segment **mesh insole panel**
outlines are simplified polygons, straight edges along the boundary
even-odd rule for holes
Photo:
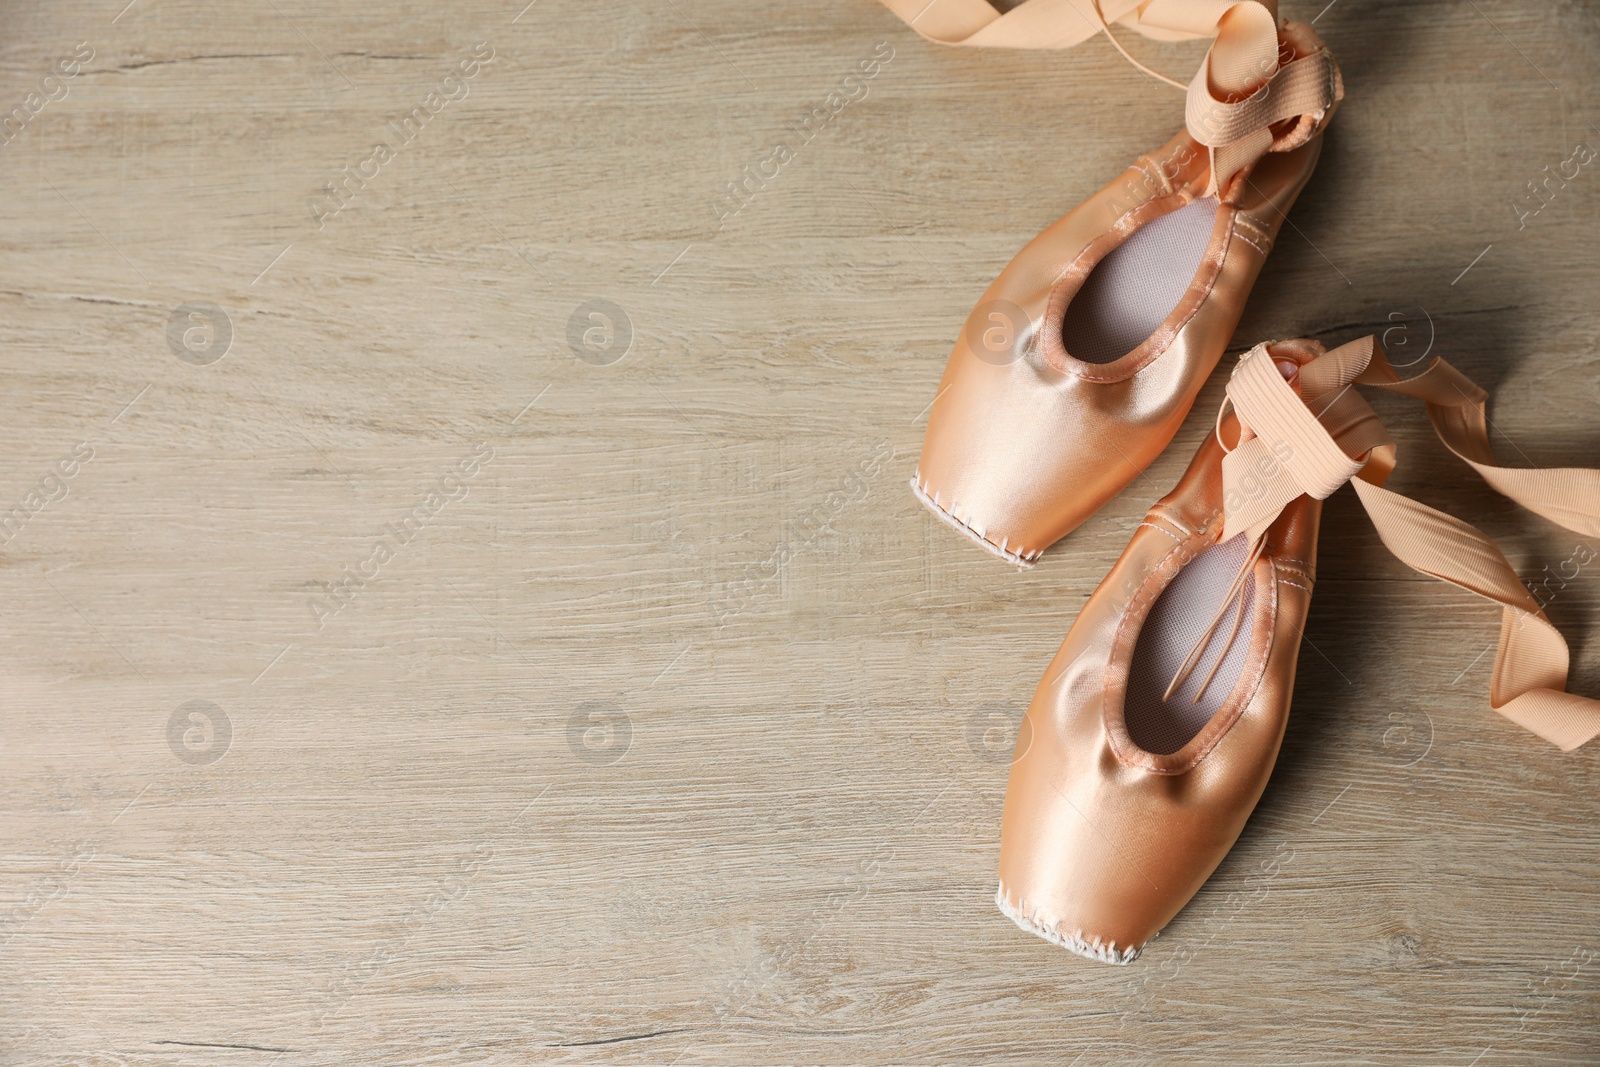
[[[1170,701],[1162,702],[1162,694],[1205,629],[1249,551],[1243,534],[1207,549],[1184,566],[1153,605],[1135,646],[1125,701],[1125,722],[1133,742],[1146,751],[1158,754],[1174,753],[1191,740],[1217,712],[1235,687],[1248,650],[1253,614],[1253,578],[1244,583],[1245,616],[1224,660],[1199,703],[1190,703],[1216,662],[1238,610],[1237,600],[1218,624],[1196,668]]]
[[[1219,203],[1215,198],[1202,198],[1144,224],[1096,265],[1066,310],[1061,338],[1068,354],[1089,363],[1106,363],[1126,355],[1153,333],[1177,306],[1195,276],[1213,230]]]

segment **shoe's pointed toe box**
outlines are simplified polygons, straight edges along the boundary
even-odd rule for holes
[[[1135,649],[1158,600],[1183,569],[1214,546],[1221,448],[1210,438],[1177,490],[1151,511],[1112,570],[1089,598],[1035,694],[1020,731],[1003,814],[999,872],[1001,908],[1023,928],[1084,955],[1108,962],[1127,962],[1187,904],[1231,849],[1265,789],[1286,728],[1299,642],[1309,600],[1319,503],[1302,497],[1273,528],[1263,552],[1251,567],[1251,605],[1241,630],[1240,672],[1212,716],[1173,751],[1158,754],[1135,744],[1125,714],[1130,686],[1148,684],[1132,673]]]
[[[1013,765],[1003,821],[1000,868],[1000,906],[1023,928],[1087,956],[1110,962],[1128,962],[1176,915],[1206,881],[1234,843],[1260,793],[1266,775],[1218,773],[1204,767],[1185,775],[1166,775],[1124,765],[1104,732],[1091,724],[1098,719],[1099,700],[1091,697],[1074,717],[1080,720],[1068,733],[1035,727],[1032,749]],[[1056,739],[1075,735],[1082,739],[1068,748]],[[1029,715],[1054,713],[1035,704]]]
[[[1025,358],[1000,367],[983,362],[960,344],[941,387],[942,394],[932,411],[916,473],[917,493],[942,516],[999,554],[1025,565],[1076,526],[1140,472],[1135,458],[1120,454],[1103,435],[1077,426],[1086,414],[1076,402],[1074,384],[1052,368]]]
[[[1182,134],[1038,235],[1006,267],[967,316],[933,400],[915,482],[916,492],[939,516],[994,553],[1025,567],[1139,476],[1171,440],[1230,338],[1285,213],[1312,171],[1321,139],[1263,161],[1217,205],[1199,261],[1178,272],[1187,284],[1150,333],[1120,357],[1092,363],[1069,353],[1062,333],[1074,299],[1100,263],[1146,226],[1192,204],[1207,174],[1193,143]],[[1163,243],[1140,252],[1160,262]]]
[[[1175,337],[1162,359],[1150,359],[1140,366],[1108,368],[1104,375],[1064,363],[1039,334],[1051,327],[1047,290],[1028,298],[988,297],[974,309],[954,349],[931,410],[914,482],[919,496],[945,518],[998,554],[1025,564],[1086,520],[1130,482],[1157,456],[1183,418],[1202,375],[1195,365],[1215,362],[1217,345],[1193,346],[1188,338]]]

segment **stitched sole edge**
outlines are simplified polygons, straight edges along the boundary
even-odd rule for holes
[[[984,533],[958,518],[928,493],[918,471],[908,483],[918,499],[941,520],[987,551],[1022,570],[1032,569],[1043,550],[1026,553],[1010,550],[1006,541],[998,545],[987,539]]]
[[[1115,942],[1105,942],[1100,937],[1087,938],[1081,930],[1064,933],[1056,926],[1043,923],[1041,914],[1028,915],[1025,902],[1012,905],[1002,884],[997,889],[995,902],[999,910],[1021,929],[1085,958],[1110,965],[1127,965],[1139,957],[1145,945],[1117,949]]]

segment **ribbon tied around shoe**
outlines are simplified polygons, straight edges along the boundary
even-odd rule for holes
[[[1565,692],[1570,654],[1566,644],[1494,542],[1469,524],[1383,487],[1395,464],[1395,444],[1355,385],[1372,386],[1421,400],[1442,443],[1503,495],[1560,525],[1585,536],[1600,537],[1600,469],[1510,469],[1497,464],[1487,436],[1486,392],[1437,356],[1422,373],[1402,380],[1370,335],[1314,357],[1286,377],[1266,343],[1242,355],[1226,389],[1240,426],[1239,441],[1223,460],[1224,540],[1243,533],[1258,556],[1267,530],[1289,502],[1302,494],[1322,499],[1350,481],[1386,548],[1411,568],[1486,598],[1502,607],[1501,629],[1491,681],[1490,704],[1497,712],[1564,750],[1573,750],[1600,733],[1600,702]],[[1284,342],[1288,348],[1311,342]]]
[[[1235,176],[1269,152],[1289,151],[1305,143],[1327,120],[1345,95],[1340,72],[1330,53],[1309,25],[1285,23],[1280,36],[1275,0],[1031,0],[998,6],[988,0],[881,0],[889,8],[926,39],[947,45],[1027,49],[1063,49],[1075,46],[1102,32],[1126,60],[1142,71],[1187,93],[1185,116],[1188,133],[1210,152],[1211,175],[1206,195],[1219,195]],[[1189,85],[1164,76],[1134,58],[1111,31],[1112,21],[1161,41],[1216,38]]]
[[[1246,23],[1246,28],[1229,39],[1226,24],[1186,90],[1186,127],[1193,138],[1210,150],[1211,174],[1207,195],[1219,195],[1236,175],[1270,152],[1285,152],[1303,145],[1325,124],[1345,94],[1341,74],[1329,51],[1308,27],[1287,23],[1281,48],[1270,15],[1262,26],[1259,3],[1239,3],[1224,19]],[[1247,93],[1227,92],[1226,85],[1260,85]],[[1231,69],[1219,80],[1224,63]]]

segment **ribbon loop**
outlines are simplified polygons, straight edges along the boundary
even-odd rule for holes
[[[1245,531],[1253,540],[1273,522],[1289,502],[1302,494],[1324,500],[1365,466],[1365,460],[1350,457],[1282,375],[1265,345],[1259,345],[1241,358],[1226,389],[1242,427],[1248,427],[1248,440],[1242,435],[1240,445],[1224,459],[1225,511],[1224,540]],[[1253,475],[1260,485],[1250,482]]]
[[[1326,122],[1344,96],[1342,76],[1329,51],[1308,27],[1285,26],[1285,48],[1302,54],[1279,66],[1276,33],[1272,34],[1273,57],[1253,78],[1237,67],[1231,76],[1218,79],[1219,48],[1214,46],[1187,87],[1186,126],[1191,136],[1211,151],[1212,171],[1208,193],[1219,196],[1236,175],[1271,151],[1286,151],[1305,143]],[[1247,95],[1227,92],[1228,86],[1240,83],[1257,87]],[[1281,135],[1274,133],[1274,127],[1291,119],[1301,120]],[[1218,92],[1231,95],[1233,99],[1219,99]]]
[[[1600,734],[1600,702],[1565,692],[1569,663],[1568,647],[1494,542],[1471,525],[1381,486],[1394,464],[1394,446],[1372,409],[1352,388],[1360,383],[1422,400],[1443,443],[1503,495],[1576,532],[1600,537],[1600,469],[1508,469],[1497,464],[1487,435],[1486,392],[1440,358],[1413,378],[1401,379],[1374,338],[1368,336],[1303,362],[1287,381],[1274,362],[1271,345],[1261,345],[1242,356],[1227,390],[1240,422],[1240,445],[1224,459],[1224,540],[1242,531],[1257,539],[1299,493],[1322,498],[1350,480],[1383,543],[1407,566],[1501,605],[1502,625],[1490,686],[1490,705],[1500,714],[1567,751]],[[1270,453],[1278,468],[1264,476],[1250,466]]]
[[[987,0],[882,0],[885,5],[927,40],[946,45],[1027,49],[1068,49],[1103,31],[1108,20],[1123,25],[1155,40],[1172,41],[1213,37],[1225,12],[1242,2],[1260,3],[1256,0],[1028,0],[1003,12]]]
[[[1206,195],[1221,195],[1233,178],[1269,152],[1288,151],[1305,143],[1329,118],[1344,94],[1339,67],[1311,27],[1296,23],[1279,24],[1276,0],[1025,0],[1003,12],[989,0],[881,0],[925,39],[946,45],[1003,48],[1070,49],[1103,31],[1129,64],[1186,92],[1186,124],[1191,136],[1207,149],[1212,167]],[[1187,86],[1151,69],[1133,57],[1110,30],[1113,22],[1162,41],[1216,38],[1196,74]],[[1286,130],[1273,130],[1292,119],[1300,120]]]

